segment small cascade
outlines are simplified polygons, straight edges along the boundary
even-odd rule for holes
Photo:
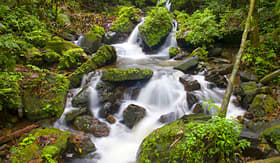
[[[171,0],[167,0],[165,5],[168,10],[169,12],[171,8]]]

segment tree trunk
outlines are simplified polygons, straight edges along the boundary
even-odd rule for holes
[[[249,28],[250,30],[250,25],[251,17],[253,13],[255,2],[255,0],[251,0],[250,3],[250,8],[247,19],[245,29],[243,33],[242,40],[240,47],[240,48],[236,57],[234,67],[229,81],[228,82],[227,88],[223,100],[221,107],[221,112],[223,117],[225,117],[227,112],[227,109],[232,92],[233,88],[233,84],[235,83],[237,73],[239,69],[242,55],[244,51],[246,44],[245,44],[247,39]]]

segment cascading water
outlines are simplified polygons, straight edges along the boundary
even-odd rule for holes
[[[144,138],[157,128],[158,128],[164,125],[159,122],[159,118],[163,115],[174,113],[176,120],[185,114],[190,114],[191,110],[186,101],[186,93],[183,86],[179,81],[179,77],[185,74],[172,68],[178,62],[173,60],[168,60],[168,49],[171,47],[176,46],[175,32],[178,24],[174,21],[173,30],[167,38],[166,41],[157,54],[151,55],[145,55],[142,49],[139,45],[138,36],[138,28],[143,23],[144,19],[137,25],[126,42],[121,44],[115,44],[118,56],[117,68],[128,68],[132,67],[147,68],[153,70],[154,75],[140,92],[136,100],[132,100],[131,95],[128,93],[122,102],[119,112],[114,115],[117,122],[114,124],[110,124],[99,118],[102,121],[108,124],[111,128],[109,136],[100,138],[96,138],[92,135],[92,140],[95,144],[97,148],[96,155],[99,156],[92,159],[83,159],[70,161],[77,163],[89,162],[108,163],[136,163],[136,154],[139,147]],[[123,110],[130,104],[135,104],[144,107],[146,110],[146,115],[137,125],[130,129],[120,122],[123,116]],[[201,74],[191,76],[201,84],[201,89],[193,92],[200,97],[201,101],[211,98],[215,100],[217,104],[220,104],[224,91],[218,88],[208,89],[208,82],[204,80],[204,76]],[[82,86],[87,85],[90,87],[90,95],[89,99],[90,103],[90,110],[96,117],[100,108],[98,100],[98,95],[96,90],[96,86],[100,79],[101,73],[97,72],[96,74],[90,74],[87,76],[93,76],[89,82],[85,76]],[[66,113],[74,109],[71,104],[72,96],[68,97],[65,111],[61,118],[55,123],[55,127],[65,130],[76,132],[67,126],[64,119]],[[230,103],[227,117],[235,116],[243,114],[243,110]],[[70,94],[75,95],[82,88],[70,90]],[[166,5],[169,10],[170,8],[170,1],[167,1]]]

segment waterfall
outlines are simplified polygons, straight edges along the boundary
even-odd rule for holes
[[[139,44],[138,29],[144,21],[144,18],[135,28],[130,35],[127,41],[123,43],[112,45],[116,48],[118,57],[117,68],[127,68],[132,67],[147,68],[153,70],[154,74],[147,84],[142,88],[136,100],[132,100],[131,95],[127,94],[120,107],[119,112],[114,115],[116,122],[115,124],[110,124],[100,118],[98,119],[108,124],[111,128],[109,136],[100,138],[96,138],[91,135],[97,149],[95,153],[98,157],[91,159],[84,159],[72,160],[71,163],[86,163],[90,162],[105,163],[136,163],[136,154],[139,147],[144,138],[150,134],[154,130],[164,125],[159,122],[160,117],[173,112],[177,119],[186,114],[191,114],[191,108],[188,107],[186,100],[186,92],[183,85],[179,81],[179,77],[185,74],[181,72],[173,69],[173,65],[179,64],[176,61],[168,59],[169,49],[171,47],[177,46],[175,35],[177,27],[177,22],[173,20],[173,29],[162,46],[156,54],[152,55],[146,55],[142,50]],[[81,88],[70,90],[69,96],[67,100],[65,111],[59,120],[55,123],[55,127],[65,130],[74,131],[66,124],[64,119],[67,112],[77,109],[71,105],[72,97],[78,93],[84,86],[89,86],[90,93],[89,97],[90,105],[90,111],[97,116],[100,108],[96,86],[101,79],[101,73],[99,72],[93,74],[85,75]],[[203,74],[199,74],[191,76],[200,83],[201,89],[193,92],[199,97],[200,102],[211,98],[215,100],[217,104],[220,104],[224,93],[224,90],[218,88],[208,89],[208,82],[204,80]],[[123,112],[129,104],[135,104],[144,107],[146,110],[146,116],[135,126],[131,129],[127,128],[121,121],[123,116]],[[236,116],[244,113],[243,110],[235,106],[230,102],[227,117]],[[166,4],[167,9],[170,10],[171,2],[168,0]],[[79,43],[82,37],[75,43],[79,45]]]

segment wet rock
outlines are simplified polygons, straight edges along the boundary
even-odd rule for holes
[[[175,119],[176,121],[176,116],[175,112],[172,112],[161,116],[159,120],[159,122],[164,123],[170,123],[174,121]]]
[[[191,109],[193,105],[199,101],[197,96],[193,93],[189,92],[187,92],[187,101],[189,109]]]
[[[153,74],[153,72],[152,71],[148,69],[131,68],[129,69],[107,69],[103,71],[101,79],[104,81],[111,82],[121,82],[132,81],[147,80],[151,78]]]
[[[172,59],[177,60],[182,60],[189,56],[191,54],[185,51],[183,51],[183,52],[179,54]]]
[[[107,44],[113,44],[125,42],[129,36],[129,34],[127,33],[113,32],[111,31],[105,34],[104,42]]]
[[[90,59],[84,63],[69,76],[70,84],[70,88],[76,88],[80,86],[84,73],[85,74],[92,72],[96,69],[104,66],[107,65],[115,63],[117,59],[117,54],[116,50],[113,46],[107,45],[105,45],[98,49],[98,50],[94,56]]]
[[[105,34],[104,29],[104,28],[97,25],[94,25],[90,31],[82,38],[80,45],[85,51],[87,54],[91,54],[97,51],[101,45],[102,39]]]
[[[191,57],[186,59],[180,64],[174,67],[174,69],[180,70],[181,71],[185,73],[187,73],[198,65],[199,61],[199,57],[197,56],[193,57]]]
[[[109,123],[113,124],[117,121],[116,120],[112,115],[108,115],[106,118],[106,119]]]
[[[132,104],[131,104],[124,110],[123,115],[123,122],[127,127],[132,128],[141,120],[143,119],[146,113],[146,112],[145,108]]]
[[[254,99],[248,110],[248,111],[253,112],[255,116],[259,118],[263,117],[267,114],[269,113],[273,113],[273,112],[277,105],[276,101],[269,95],[262,94],[258,94]]]
[[[244,117],[250,120],[252,120],[254,117],[254,113],[250,112],[246,112],[244,115]]]
[[[241,81],[246,82],[253,81],[257,81],[257,79],[255,75],[248,72],[240,72],[239,75],[240,73],[240,77]]]
[[[196,114],[203,113],[204,111],[202,105],[203,104],[196,104],[192,111],[195,115]]]
[[[246,82],[239,85],[240,86],[235,87],[234,91],[235,95],[239,96],[241,98],[238,98],[240,101],[242,107],[246,109],[248,109],[249,106],[252,102],[257,93],[258,86],[256,82]]]
[[[193,91],[201,89],[201,87],[198,81],[193,79],[192,78],[190,75],[185,75],[181,77],[180,76],[179,80],[184,86],[185,90],[188,91]]]
[[[86,113],[87,112],[87,108],[81,108],[77,110],[73,110],[65,114],[65,119],[67,123],[71,122],[72,121],[78,116]]]
[[[82,89],[77,95],[73,97],[72,101],[72,105],[75,107],[84,107],[88,106],[89,100],[89,89],[90,88],[86,87]]]
[[[96,147],[95,145],[91,140],[89,136],[85,136],[73,135],[70,140],[70,142],[68,146],[68,154],[73,154],[72,157],[73,158],[82,158],[86,157],[86,155],[92,152],[94,152],[96,151]]]
[[[223,76],[228,74],[231,73],[233,66],[232,64],[221,64],[223,65],[219,65],[214,68],[209,68],[207,71],[205,75],[205,80],[215,83],[218,87],[225,88],[227,84],[226,78]]]
[[[79,116],[75,118],[74,122],[74,126],[79,130],[84,132],[93,134],[96,137],[101,137],[108,136],[110,131],[110,129],[107,125],[106,123],[102,122],[95,118],[87,115],[83,115],[85,116]]]
[[[276,163],[280,162],[280,157],[278,156],[279,157],[274,157],[262,160],[251,161],[247,163]]]

